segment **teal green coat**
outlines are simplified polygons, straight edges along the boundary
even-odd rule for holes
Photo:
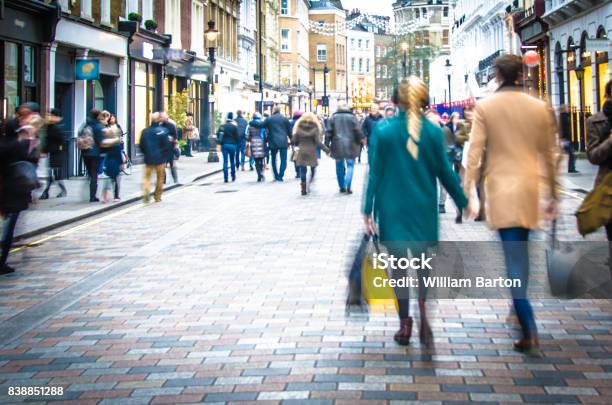
[[[438,178],[458,207],[463,208],[467,205],[467,200],[462,190],[458,176],[452,169],[447,156],[442,129],[423,117],[423,123],[419,145],[418,161],[412,157],[406,147],[408,137],[405,111],[397,117],[380,121],[376,126],[370,138],[368,154],[370,167],[363,214],[372,215],[377,219],[380,241],[404,241],[435,242],[439,240],[438,196],[437,181]]]

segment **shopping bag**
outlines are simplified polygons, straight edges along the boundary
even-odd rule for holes
[[[377,237],[374,235],[371,240],[366,249],[365,256],[362,266],[362,290],[363,298],[367,305],[370,312],[377,313],[397,312],[398,308],[396,296],[394,290],[384,282],[390,278],[385,269],[375,268],[374,263],[374,253],[380,253],[380,248]]]
[[[562,249],[557,239],[557,221],[553,219],[550,244],[546,251],[546,260],[547,272],[551,294],[556,297],[563,298],[571,297],[574,293],[575,282],[573,274],[577,263],[580,259],[578,252],[568,244]]]
[[[367,248],[370,241],[370,237],[368,234],[364,234],[357,249],[353,260],[352,260],[348,278],[348,284],[349,290],[347,296],[346,304],[347,310],[352,306],[357,306],[361,307],[365,304],[363,300],[362,291],[362,267],[364,262]]]

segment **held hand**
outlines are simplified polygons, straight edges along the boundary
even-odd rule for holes
[[[559,209],[557,200],[551,199],[553,200],[550,200],[545,209],[545,216],[547,220],[552,220],[556,219],[559,215]]]
[[[480,211],[480,202],[478,198],[476,197],[472,197],[468,200],[468,204],[464,211],[464,215],[467,220],[474,220],[478,215]]]
[[[375,223],[372,216],[370,215],[365,215],[364,218],[364,222],[365,230],[366,234],[371,235],[378,235],[378,231],[377,231]]]

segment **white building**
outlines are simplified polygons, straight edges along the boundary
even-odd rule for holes
[[[453,9],[454,20],[451,31],[451,79],[452,101],[459,101],[475,97],[482,97],[495,88],[493,67],[493,60],[502,53],[520,54],[520,40],[513,30],[512,21],[506,10],[509,2],[500,0],[483,1],[477,0],[458,0]]]
[[[354,108],[367,109],[375,99],[375,41],[373,29],[368,30],[366,25],[359,23],[347,31],[348,92],[349,104]]]
[[[242,90],[240,99],[236,100],[239,108],[245,111],[250,111],[255,107],[255,102],[260,101],[258,94],[258,84],[255,79],[257,74],[257,18],[257,0],[243,0],[240,7],[240,19],[238,36],[239,54],[239,64],[242,69]]]

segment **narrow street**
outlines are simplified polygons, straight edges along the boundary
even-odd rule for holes
[[[63,401],[81,404],[136,404],[265,401],[271,403],[351,404],[402,401],[436,404],[474,401],[482,403],[612,403],[611,304],[609,300],[534,301],[544,358],[534,360],[511,351],[511,342],[519,331],[505,321],[510,307],[507,300],[449,300],[437,302],[433,316],[436,350],[432,353],[419,346],[417,337],[409,347],[398,347],[391,338],[397,327],[396,314],[345,315],[346,270],[362,228],[360,209],[366,164],[356,165],[355,195],[338,194],[333,162],[324,158],[310,196],[302,198],[290,164],[285,182],[256,183],[254,172],[239,172],[237,183],[223,184],[220,174],[167,192],[159,205],[135,203],[25,241],[10,258],[18,272],[0,278],[0,342],[8,342],[0,347],[0,403],[19,403],[27,397],[8,396],[8,387],[36,386],[63,387],[63,395],[27,398],[31,402]],[[496,240],[482,223],[455,224],[451,202],[447,202],[447,214],[442,216],[442,240]],[[564,195],[561,239],[578,240],[572,215],[580,200]],[[589,239],[605,240],[601,232]]]

